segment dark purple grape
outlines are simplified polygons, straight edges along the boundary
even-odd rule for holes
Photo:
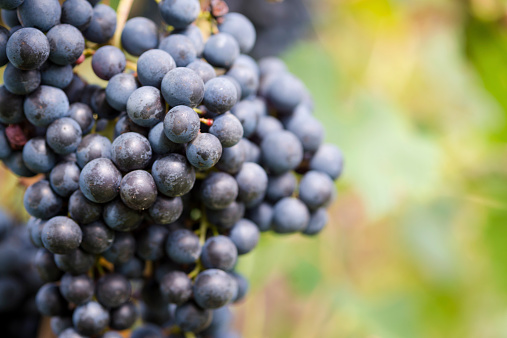
[[[199,273],[194,282],[193,291],[193,296],[196,303],[203,309],[216,309],[222,307],[232,300],[234,292],[234,280],[224,271],[216,269],[210,269]]]
[[[166,274],[161,278],[160,283],[160,290],[165,299],[170,303],[178,305],[181,305],[185,303],[191,298],[192,294],[192,282],[189,278],[184,272],[180,271],[171,271]]]
[[[115,236],[115,232],[109,228],[101,221],[97,221],[82,226],[83,239],[82,240],[81,246],[83,250],[89,253],[96,254],[100,254],[107,250],[112,246]]]
[[[120,195],[122,200],[129,208],[141,211],[149,208],[154,204],[157,197],[157,188],[151,174],[143,170],[137,170],[130,172],[123,177],[120,187]]]
[[[111,201],[118,195],[122,176],[120,172],[111,160],[106,158],[99,158],[94,160],[93,160],[84,166],[81,173],[79,182],[80,188],[86,198],[96,203],[105,203]]]
[[[126,59],[124,54],[121,50],[116,47],[107,45],[100,48],[96,51],[92,58],[92,67],[95,74],[100,78],[104,80],[109,80],[115,75],[123,72],[126,66]]]
[[[136,17],[128,20],[125,25],[121,37],[121,43],[123,48],[130,54],[135,56],[139,56],[145,52],[152,49],[157,48],[159,41],[158,42],[159,33],[156,24],[150,19],[143,17]]]
[[[66,24],[55,25],[47,34],[47,38],[50,46],[50,52],[49,59],[54,63],[60,65],[73,65],[83,53],[85,46],[84,38],[81,32],[74,26]]]

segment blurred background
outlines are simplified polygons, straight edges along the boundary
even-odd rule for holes
[[[500,0],[286,0],[280,3],[268,3],[263,0],[229,0],[229,7],[248,16],[257,26],[259,41],[253,53],[256,57],[278,54],[286,61],[291,71],[305,82],[315,99],[315,114],[326,126],[326,139],[342,148],[346,158],[345,172],[338,184],[338,198],[331,210],[331,221],[319,237],[264,235],[259,248],[242,258],[239,269],[251,280],[251,290],[245,302],[235,308],[237,330],[245,337],[447,337],[507,337],[507,4]],[[22,209],[23,186],[2,167],[0,171],[0,203],[21,218],[27,218]],[[134,13],[157,11],[155,3],[136,0]]]

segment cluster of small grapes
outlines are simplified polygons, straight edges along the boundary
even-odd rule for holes
[[[34,337],[38,329],[39,320],[40,316],[35,306],[34,299],[39,287],[43,284],[33,263],[36,256],[37,250],[32,244],[29,239],[26,232],[26,227],[15,221],[2,210],[0,210],[0,312],[2,327],[2,336],[15,338]]]
[[[44,284],[36,295],[36,306],[43,315],[51,316],[51,328],[61,338],[89,336],[118,337],[117,331],[134,328],[131,337],[163,337],[167,334],[198,333],[203,336],[227,337],[231,315],[227,305],[242,300],[249,286],[245,278],[234,271],[238,257],[256,248],[261,232],[317,234],[327,224],[327,207],[335,195],[334,182],[342,171],[342,154],[336,146],[323,144],[323,127],[312,115],[312,99],[302,82],[289,72],[282,61],[273,57],[256,61],[247,55],[256,41],[254,25],[240,13],[228,13],[222,1],[211,1],[202,11],[198,0],[163,0],[158,7],[167,27],[160,28],[147,18],[137,17],[127,21],[121,33],[121,47],[105,44],[116,34],[116,12],[104,4],[92,6],[87,0],[66,0],[61,7],[57,0],[0,0],[2,15],[12,31],[3,30],[0,51],[1,66],[7,64],[0,93],[0,157],[11,170],[21,176],[46,175],[26,190],[23,203],[31,217],[28,227],[32,241],[39,249],[35,262]],[[73,70],[89,56],[94,74],[108,82],[107,88],[86,84]],[[114,125],[113,142],[105,135],[104,123]],[[137,327],[139,315],[145,324]]]

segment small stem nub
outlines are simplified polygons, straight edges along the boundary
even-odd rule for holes
[[[200,117],[200,122],[210,127],[212,126],[214,121],[213,119],[201,118]]]

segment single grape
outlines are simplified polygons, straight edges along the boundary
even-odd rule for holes
[[[323,172],[330,176],[332,180],[336,180],[341,175],[343,168],[343,155],[341,151],[335,146],[331,144],[325,144],[319,147],[319,148],[310,161],[310,169]]]
[[[257,163],[247,162],[243,164],[241,170],[236,175],[236,180],[239,188],[239,192],[238,196],[239,200],[243,202],[247,208],[259,204],[264,198],[267,189],[268,179],[266,172]]]
[[[238,66],[250,68],[257,76],[257,81],[259,81],[260,73],[260,71],[259,66],[255,60],[255,59],[248,55],[244,54],[240,54],[233,64],[233,67]]]
[[[17,10],[19,19],[24,27],[33,27],[45,32],[49,31],[55,25],[59,24],[61,16],[61,8],[59,2],[56,0],[24,0],[19,6]]]
[[[162,81],[161,88],[164,99],[170,106],[174,107],[180,105],[185,105],[194,108],[198,106],[203,99],[204,93],[204,83],[200,76],[194,71],[188,68],[178,67],[168,72],[164,77]]]
[[[4,85],[7,90],[13,94],[24,95],[30,94],[38,88],[41,83],[41,74],[39,70],[22,70],[17,68],[10,63],[6,67],[4,71],[3,77],[4,81]]]
[[[236,90],[234,85],[228,78],[224,77],[218,77],[207,81],[204,87],[204,95],[203,102],[207,109],[215,113],[222,114],[231,109],[235,105],[238,98]]]
[[[274,231],[281,234],[302,231],[308,226],[310,215],[308,209],[305,204],[296,198],[290,197],[286,197],[277,202],[274,207],[273,214],[272,227]]]
[[[65,0],[62,5],[61,22],[65,24],[69,24],[75,27],[81,31],[85,30],[90,24],[93,16],[94,11],[92,5],[88,1],[84,0]]]
[[[47,38],[39,29],[29,28],[22,28],[11,35],[6,47],[6,53],[9,60],[16,68],[24,70],[31,70],[39,68],[48,58],[50,53],[50,46]]]
[[[138,169],[144,169],[149,163],[152,156],[151,146],[147,138],[137,133],[132,132],[128,132],[117,137],[112,144],[112,160],[120,170],[127,172]]]
[[[248,291],[249,287],[249,282],[244,276],[234,271],[229,273],[230,276],[234,278],[236,282],[238,287],[236,296],[234,297],[232,301],[235,302],[241,301],[244,298]]]
[[[50,320],[50,326],[53,333],[58,336],[65,330],[69,328],[72,328],[72,321],[70,317],[52,316]]]
[[[79,182],[80,188],[86,198],[96,203],[105,203],[114,199],[118,194],[122,175],[111,160],[106,158],[99,158],[90,162],[84,166],[81,173]]]
[[[82,132],[78,123],[73,119],[66,117],[53,121],[47,129],[46,140],[49,146],[59,155],[67,155],[76,151],[82,139]]]
[[[179,154],[170,154],[157,160],[153,163],[152,170],[152,175],[159,190],[163,194],[169,197],[174,197],[181,196],[189,192],[193,188],[196,177],[194,168],[188,163],[185,157]]]
[[[54,167],[51,171],[49,178],[50,183],[53,190],[59,195],[63,197],[68,197],[74,193],[75,191],[79,189],[79,182],[80,170],[78,166],[75,162],[61,162]]]
[[[192,296],[192,283],[188,276],[184,272],[178,271],[171,271],[166,274],[161,278],[160,285],[160,290],[165,299],[170,303],[178,305],[181,305],[187,302]]]
[[[96,134],[91,134],[84,137],[78,147],[76,152],[77,160],[78,165],[82,168],[88,163],[95,159],[102,158],[112,158],[111,143],[107,137]]]
[[[90,268],[94,265],[95,261],[95,256],[87,253],[78,248],[72,252],[68,254],[55,254],[54,257],[55,262],[58,268],[61,270],[69,273],[75,275],[87,273]]]
[[[160,42],[158,48],[165,51],[171,55],[175,62],[177,67],[185,67],[196,59],[197,54],[193,42],[187,36],[179,34],[171,34]]]
[[[114,264],[119,264],[124,263],[130,260],[135,254],[135,250],[136,242],[134,238],[130,233],[124,232],[117,232],[115,235],[115,239],[112,246],[106,251],[102,254],[105,259],[110,262]]]
[[[83,250],[89,253],[96,254],[100,254],[107,250],[112,246],[115,236],[115,232],[109,228],[101,221],[96,221],[82,226],[83,239],[82,240],[81,246]]]
[[[31,243],[35,246],[39,248],[43,248],[43,245],[41,237],[42,230],[46,222],[46,221],[34,217],[30,217],[29,221],[27,223],[27,227]]]
[[[252,49],[255,43],[256,37],[256,32],[254,26],[250,20],[242,14],[240,13],[229,12],[223,17],[223,21],[218,25],[219,32],[227,33],[233,36],[239,44],[240,50],[243,53],[249,53]]]
[[[102,276],[97,283],[95,292],[97,299],[104,307],[109,308],[114,308],[119,306],[127,302],[130,298],[132,292],[130,283],[122,274],[113,273]]]
[[[228,274],[221,270],[215,269],[209,269],[198,274],[194,282],[193,291],[193,295],[194,299],[199,306],[204,309],[214,309],[222,307],[232,300],[234,290],[234,286],[232,278]]]
[[[259,229],[259,231],[264,232],[270,230],[273,217],[273,207],[266,203],[262,203],[257,206],[248,210],[246,214],[246,218],[252,221],[256,224]]]
[[[115,199],[109,203],[104,207],[103,218],[105,223],[112,229],[116,231],[131,231],[139,227],[143,219],[143,214],[126,206],[120,199]]]
[[[208,221],[216,226],[220,229],[230,229],[238,221],[242,218],[245,212],[245,208],[243,203],[239,202],[234,202],[230,204],[230,205],[223,209],[217,210],[206,209],[206,213],[208,217]]]
[[[47,250],[42,248],[38,250],[34,260],[34,263],[41,279],[46,282],[55,282],[59,280],[64,273],[59,269],[55,263],[54,255]]]
[[[189,302],[184,304],[177,307],[175,314],[175,320],[177,324],[183,331],[188,332],[193,332],[197,333],[202,331],[207,328],[210,324],[212,319],[212,312],[209,310],[204,310],[202,309],[192,302]]]
[[[126,110],[130,119],[139,126],[151,128],[163,120],[166,110],[165,103],[161,95],[160,90],[155,87],[149,86],[144,86],[134,91],[131,95],[130,95],[126,104]]]
[[[186,155],[189,162],[195,167],[199,169],[208,169],[214,166],[219,160],[222,154],[222,147],[218,138],[210,133],[199,133],[196,138],[187,145]]]
[[[301,143],[295,135],[287,131],[281,131],[279,132],[274,132],[267,135],[261,143],[261,147],[263,164],[274,174],[281,174],[290,170],[297,168],[303,159],[303,148]]]
[[[73,78],[71,82],[67,87],[63,89],[67,96],[70,103],[75,103],[81,100],[82,97],[84,93],[86,86],[87,86],[85,82],[79,75],[75,74],[73,74]]]
[[[36,296],[35,301],[38,311],[42,314],[46,316],[52,316],[63,315],[65,314],[67,305],[65,300],[62,296],[57,285],[54,283],[47,283],[40,288]]]
[[[76,121],[79,125],[82,131],[83,135],[90,133],[92,129],[95,122],[91,108],[88,105],[78,102],[72,103],[69,107],[69,116]]]
[[[287,68],[285,64],[280,58],[276,57],[264,57],[258,61],[260,72],[261,78],[266,76],[279,74],[280,73],[285,73],[287,72]]]
[[[245,161],[245,151],[244,147],[241,143],[246,139],[242,139],[239,143],[231,147],[223,148],[222,155],[216,166],[219,170],[224,171],[230,174],[236,174],[240,170],[242,166]]]
[[[322,230],[326,225],[328,221],[328,214],[325,208],[320,208],[310,214],[310,219],[306,228],[304,229],[303,234],[311,236],[315,235],[321,232]]]
[[[25,98],[24,105],[24,111],[27,118],[33,125],[40,127],[46,127],[56,120],[63,117],[68,116],[69,106],[69,102],[65,94],[61,89],[49,86],[41,85],[39,88]]]
[[[247,139],[243,138],[240,142],[239,144],[243,149],[243,151],[245,155],[245,161],[248,162],[260,163],[261,161],[261,149],[254,143]]]
[[[123,48],[131,55],[138,56],[149,50],[156,48],[158,45],[158,30],[156,24],[150,19],[143,17],[136,17],[128,20],[125,25],[121,37],[121,43]]]
[[[200,125],[200,120],[198,115],[192,108],[181,105],[171,109],[165,117],[163,124],[166,137],[171,141],[175,143],[187,143],[195,139],[199,133]]]
[[[302,116],[297,118],[291,118],[289,123],[287,125],[287,129],[293,133],[298,137],[302,144],[304,151],[310,152],[314,152],[318,150],[324,138],[324,129],[321,123],[317,119],[312,116]]]
[[[239,65],[234,65],[226,74],[231,77],[235,79],[239,84],[241,88],[242,96],[241,98],[243,99],[255,94],[257,92],[259,85],[258,75],[255,70],[250,67]]]
[[[154,204],[157,197],[157,188],[152,176],[147,171],[141,170],[136,170],[131,172],[130,172],[123,177],[120,187],[120,196],[122,200],[129,208],[141,211],[149,208]]]
[[[149,214],[155,223],[160,224],[169,224],[175,222],[181,215],[183,211],[183,204],[181,198],[177,197],[171,198],[163,196],[158,196],[154,204],[149,208]]]
[[[94,283],[91,278],[84,274],[79,275],[75,276],[67,273],[62,277],[60,285],[60,291],[63,297],[69,302],[79,305],[86,303],[92,299],[94,292]]]
[[[136,321],[138,317],[138,312],[135,304],[129,301],[125,303],[120,306],[115,308],[110,311],[110,325],[109,323],[110,328],[117,330],[124,330],[128,329],[132,327]]]
[[[110,80],[114,75],[122,73],[125,69],[126,65],[126,59],[124,54],[121,50],[116,47],[108,45],[99,48],[95,53],[92,58],[92,67],[95,74],[100,78],[104,80]]]
[[[259,116],[256,114],[252,114],[253,111],[255,111],[255,103],[252,101],[244,100],[239,102],[231,109],[231,113],[235,115],[241,123],[243,127],[243,131],[244,137],[248,138],[253,135],[257,127]]]
[[[296,189],[297,185],[297,180],[293,173],[290,171],[280,175],[270,175],[268,178],[268,185],[266,193],[266,198],[270,201],[274,203],[281,199],[285,197],[289,197],[293,194]]]
[[[219,33],[211,36],[205,44],[203,54],[204,58],[212,65],[216,67],[223,68],[227,68],[231,67],[234,62],[239,55],[240,51],[238,43],[231,34],[223,33]]]
[[[162,0],[159,4],[160,13],[163,19],[168,25],[172,26],[177,29],[184,28],[189,25],[196,20],[199,14],[200,10],[200,5],[198,0]]]
[[[334,189],[334,184],[330,177],[324,173],[316,171],[308,171],[303,177],[300,182],[299,189],[299,198],[307,205],[309,209],[314,210],[319,208],[329,203],[332,197]]]
[[[179,29],[175,30],[175,33],[184,35],[189,38],[192,42],[196,51],[197,56],[200,57],[204,49],[204,42],[202,33],[200,29],[196,25],[192,24],[187,26],[187,27],[183,29]]]
[[[143,86],[152,86],[161,89],[162,80],[167,73],[176,67],[176,63],[170,54],[160,49],[153,49],[143,53],[139,58],[137,62],[137,71],[139,80]]]
[[[118,117],[122,113],[115,109],[107,102],[106,93],[105,89],[100,88],[92,93],[91,95],[89,104],[95,114],[97,114],[99,119],[103,119],[112,120]]]
[[[108,326],[110,318],[109,312],[98,303],[94,301],[91,301],[87,303],[79,306],[75,309],[72,317],[73,321],[74,327],[80,334],[89,336],[98,334],[102,332]]]
[[[36,137],[31,139],[27,142],[23,148],[23,159],[24,163],[32,172],[37,173],[47,173],[51,171],[56,164],[57,159],[57,155],[53,151],[47,144],[45,139],[41,137]]]
[[[122,111],[127,110],[127,102],[132,93],[138,88],[134,75],[121,73],[113,76],[109,81],[106,88],[106,99],[110,106],[117,110]]]
[[[213,125],[210,127],[209,132],[214,135],[218,138],[223,147],[231,147],[239,143],[243,136],[243,127],[241,123],[238,118],[234,115],[228,112],[222,115],[221,115],[214,119]]]
[[[79,225],[69,218],[64,216],[56,216],[47,221],[44,226],[41,233],[41,237],[44,247],[54,254],[68,254],[78,248],[82,241],[83,234]]]
[[[150,130],[148,138],[152,149],[155,154],[162,155],[166,155],[170,153],[180,152],[184,146],[180,144],[175,143],[167,138],[164,131],[164,126],[163,122],[160,122]]]
[[[213,310],[212,311],[212,319],[211,323],[202,333],[203,336],[224,337],[229,337],[229,331],[232,323],[233,317],[232,319],[232,314],[228,306],[226,306]]]
[[[275,132],[282,131],[284,128],[281,122],[276,118],[268,115],[269,116],[262,116],[259,118],[257,126],[255,132],[255,137],[260,140],[262,141],[267,135],[273,132]]]
[[[112,8],[106,5],[102,4],[97,4],[93,9],[93,15],[89,25],[87,29],[83,31],[84,37],[91,42],[100,43],[100,44],[105,43],[113,37],[116,30],[116,19],[117,21],[116,12]]]
[[[229,235],[233,243],[236,245],[239,255],[245,254],[251,251],[256,247],[260,237],[259,229],[257,227],[254,223],[246,219],[241,219],[235,224],[231,230]]]
[[[3,162],[9,170],[10,170],[15,174],[22,177],[31,177],[36,175],[36,173],[32,172],[25,164],[23,160],[23,156],[21,151],[14,151],[16,152],[12,152],[10,156],[4,159],[3,158]]]
[[[197,73],[201,78],[205,84],[210,80],[216,77],[216,74],[214,69],[211,65],[204,61],[199,59],[196,60],[188,64],[186,67],[191,69]]]
[[[68,209],[70,217],[78,223],[82,225],[97,221],[101,218],[102,214],[102,205],[94,203],[88,200],[80,190],[76,190],[69,198],[69,202]]]
[[[208,269],[218,269],[227,271],[233,269],[236,263],[238,254],[236,246],[231,240],[231,239],[225,236],[219,235],[220,236],[211,237],[207,239],[202,249],[201,257],[201,261],[204,267]]]
[[[50,46],[50,52],[49,59],[54,63],[60,65],[70,65],[76,62],[83,52],[85,47],[85,42],[82,33],[74,26],[66,24],[55,25],[47,34],[47,38]]]
[[[207,208],[216,210],[223,209],[235,201],[238,195],[238,185],[234,177],[226,173],[217,172],[215,173],[211,173],[202,183],[200,191],[200,197],[202,202]]]
[[[73,327],[71,327],[64,329],[58,336],[58,338],[84,338],[84,336],[83,336],[76,331]]]
[[[72,65],[68,65],[62,66],[54,64],[50,62],[46,62],[41,68],[41,82],[43,85],[47,85],[63,89],[69,85],[72,81],[73,77]]]
[[[48,219],[58,214],[62,206],[62,199],[52,191],[49,182],[45,180],[41,180],[30,186],[25,192],[23,203],[28,213],[32,216],[43,219]]]
[[[158,225],[151,225],[144,229],[138,238],[137,244],[137,248],[136,252],[139,257],[144,260],[156,260],[162,258],[164,255],[164,245],[166,241],[168,234],[168,230],[162,226]]]
[[[283,113],[290,113],[301,101],[305,90],[304,86],[300,80],[294,76],[288,73],[283,73],[278,75],[269,85],[266,95],[269,102],[273,107]]]
[[[199,238],[192,232],[186,229],[179,229],[170,233],[167,239],[165,248],[168,256],[173,261],[180,264],[190,264],[195,263],[198,259],[201,253],[201,246],[199,242]]]

